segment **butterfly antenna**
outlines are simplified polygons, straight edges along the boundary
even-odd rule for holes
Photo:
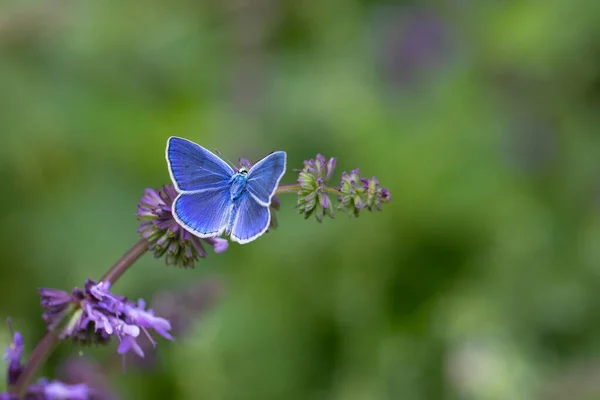
[[[235,165],[227,158],[217,149],[215,149],[214,152],[220,157],[226,161],[236,170],[238,169],[236,165]]]

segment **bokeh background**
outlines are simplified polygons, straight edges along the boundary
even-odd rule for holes
[[[147,254],[114,288],[130,298],[145,297],[176,321],[179,331],[176,342],[159,341],[158,350],[141,363],[129,357],[124,375],[114,346],[81,349],[64,342],[52,356],[41,374],[72,382],[92,380],[114,399],[584,399],[600,399],[600,3],[596,0],[548,1],[496,1],[450,0],[425,2],[364,0],[300,1],[253,0],[197,1],[124,0],[120,1],[4,0],[0,3],[0,317],[13,317],[13,326],[23,332],[29,352],[44,332],[36,289],[43,286],[69,289],[101,274],[137,240],[136,204],[145,187],[158,187],[170,181],[164,158],[165,140],[172,135],[187,137],[234,160],[244,156],[255,160],[274,150],[288,151],[288,170],[283,183],[293,183],[302,162],[318,153],[338,157],[337,173],[359,167],[365,176],[376,175],[394,198],[380,213],[364,213],[358,220],[341,214],[320,224],[297,215],[294,195],[283,195],[278,229],[243,247],[233,243],[225,254],[210,254],[192,270],[173,268]],[[9,327],[0,328],[0,342],[9,344]]]

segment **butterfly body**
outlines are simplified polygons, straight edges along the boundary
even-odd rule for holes
[[[232,204],[232,208],[228,220],[227,226],[225,230],[225,234],[231,234],[232,227],[238,212],[239,212],[239,206],[243,197],[249,195],[246,187],[247,183],[247,172],[243,171],[235,174],[231,179],[229,187],[230,197]]]
[[[229,187],[231,200],[234,201],[238,200],[242,196],[248,191],[246,187],[247,183],[247,171],[243,171],[235,174],[231,179],[230,185]]]
[[[268,229],[271,217],[269,208],[277,186],[285,171],[286,153],[281,151],[272,153],[258,162],[249,169],[241,168],[237,172],[217,156],[197,144],[182,138],[172,137],[167,141],[166,159],[175,188],[179,194],[173,205],[172,211],[175,219],[182,227],[198,237],[204,238],[218,236],[224,233],[230,234],[232,240],[243,244],[254,240],[260,236]]]

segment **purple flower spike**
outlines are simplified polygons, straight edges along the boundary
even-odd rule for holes
[[[82,384],[76,385],[67,385],[57,381],[50,382],[42,379],[38,383],[27,388],[24,398],[29,399],[54,400],[86,400],[90,398],[90,390],[87,386]],[[4,360],[9,362],[7,377],[7,381],[8,385],[15,385],[23,370],[23,366],[21,362],[24,347],[22,334],[18,331],[14,333],[12,343],[6,349]],[[10,393],[0,393],[0,400],[18,400],[18,396]]]
[[[300,186],[300,190],[298,194],[297,208],[301,214],[308,218],[314,214],[318,221],[322,222],[324,216],[327,215],[332,218],[333,216],[333,208],[327,193],[327,189],[326,184],[333,174],[336,163],[336,158],[330,158],[328,161],[324,155],[317,154],[316,158],[304,162],[304,167],[299,175],[298,182]]]
[[[53,381],[46,384],[44,388],[44,392],[46,399],[59,400],[87,400],[90,396],[90,389],[84,384],[68,385],[57,381]]]
[[[348,212],[358,217],[361,209],[366,209],[370,211],[381,210],[382,204],[391,201],[391,193],[385,188],[381,188],[376,177],[366,179],[361,177],[359,169],[354,169],[348,174],[344,172],[341,180],[338,209]]]
[[[87,400],[93,398],[93,391],[86,384],[78,384],[70,385],[57,381],[49,381],[45,379],[41,379],[35,384],[28,387],[24,399],[55,400]],[[18,396],[11,394],[4,393],[0,395],[0,400],[7,400],[18,399]]]
[[[205,241],[213,246],[213,250],[217,253],[221,253],[225,252],[228,248],[228,242],[226,239],[220,238],[207,238]]]
[[[42,316],[47,325],[49,330],[53,330],[63,317],[68,311],[70,305],[73,304],[74,300],[72,295],[66,292],[59,290],[46,288],[42,288],[38,290],[41,299],[40,300],[41,305],[46,311]]]
[[[16,331],[13,336],[13,340],[11,344],[6,349],[3,359],[9,363],[7,374],[7,381],[9,385],[15,384],[23,371],[23,366],[21,362],[24,346],[23,340],[22,336],[20,332]]]
[[[17,331],[13,336],[13,341],[10,346],[7,347],[3,359],[10,362],[14,360],[19,361],[21,359],[24,347],[23,340],[21,333]]]
[[[123,355],[131,350],[143,358],[144,353],[136,341],[142,331],[154,345],[155,343],[149,332],[151,330],[172,341],[170,321],[155,315],[151,309],[146,310],[144,301],[140,299],[136,304],[123,297],[110,293],[110,282],[98,282],[87,280],[83,290],[76,288],[72,290],[71,301],[77,309],[65,327],[58,335],[62,338],[71,337],[76,341],[84,344],[91,343],[106,343],[111,337],[116,336],[120,342],[118,353]],[[43,293],[56,293],[59,291],[44,288]],[[43,296],[42,305],[48,306],[49,302]]]
[[[168,320],[160,317],[156,317],[151,309],[144,311],[145,303],[141,298],[138,302],[137,306],[126,305],[125,309],[125,313],[135,324],[140,326],[147,334],[147,329],[153,329],[160,335],[167,339],[172,340],[172,336],[167,332],[171,329],[171,325]],[[148,334],[151,341],[153,341]]]
[[[243,168],[247,170],[248,170],[252,167],[252,163],[246,158],[243,157],[238,160],[239,169]]]
[[[93,398],[93,392],[86,384],[78,384],[70,385],[57,381],[50,382],[45,379],[41,379],[35,384],[30,386],[27,390],[23,398],[25,399],[38,400],[87,400]],[[0,393],[0,400],[18,400],[19,398],[16,394],[6,393]]]
[[[165,256],[167,265],[175,265],[183,267],[192,267],[198,259],[206,257],[206,252],[201,244],[205,243],[215,247],[215,242],[210,240],[197,238],[179,226],[173,217],[171,209],[177,194],[173,185],[168,185],[159,190],[146,189],[138,205],[137,217],[141,222],[138,234],[148,241],[148,245],[156,258]],[[214,251],[218,253],[226,250],[228,246],[218,242],[219,249]]]
[[[125,355],[131,350],[140,357],[143,358],[145,354],[144,352],[133,336],[126,336],[122,339],[118,349],[118,354]]]

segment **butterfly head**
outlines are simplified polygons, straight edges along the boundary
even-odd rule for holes
[[[252,164],[248,159],[244,158],[240,158],[238,161],[239,168],[238,171],[237,169],[238,173],[242,173],[247,174],[250,169],[251,169],[252,165]]]

